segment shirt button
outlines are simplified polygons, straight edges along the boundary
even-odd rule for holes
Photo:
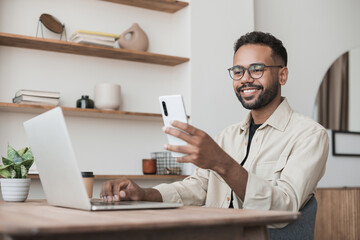
[[[227,197],[227,201],[230,201],[230,197]]]

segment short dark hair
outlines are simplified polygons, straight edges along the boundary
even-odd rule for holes
[[[236,42],[234,46],[234,55],[240,47],[247,44],[255,44],[264,45],[270,47],[272,50],[272,58],[279,57],[283,60],[285,66],[287,66],[287,52],[281,41],[273,36],[272,34],[258,31],[254,31],[246,34],[240,37]]]

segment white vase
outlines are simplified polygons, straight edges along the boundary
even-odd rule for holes
[[[15,179],[1,178],[0,181],[1,185],[1,189],[3,200],[7,201],[22,202],[26,200],[27,199],[30,187],[30,183],[31,179],[30,178],[20,179]]]
[[[99,83],[95,85],[94,96],[95,108],[99,109],[110,110],[115,110],[119,109],[121,100],[121,89],[120,85],[112,83]]]

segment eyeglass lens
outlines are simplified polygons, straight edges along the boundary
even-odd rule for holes
[[[229,70],[230,74],[230,75],[234,80],[238,80],[242,78],[244,75],[246,70],[248,70],[248,72],[251,78],[256,79],[261,78],[264,72],[264,70],[265,66],[261,64],[252,64],[249,68],[239,67],[241,66],[236,66]]]

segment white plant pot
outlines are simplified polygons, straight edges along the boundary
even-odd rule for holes
[[[30,183],[31,179],[30,178],[20,179],[13,179],[1,178],[1,189],[3,200],[7,201],[22,202],[26,200],[27,199],[30,187]]]

